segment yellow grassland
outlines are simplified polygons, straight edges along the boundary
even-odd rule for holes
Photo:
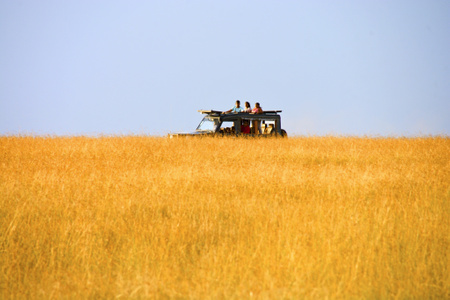
[[[450,299],[450,238],[450,139],[446,137],[409,138],[303,137],[284,139],[235,139],[229,138],[179,139],[139,136],[113,137],[0,137],[0,298],[101,298],[282,299]]]

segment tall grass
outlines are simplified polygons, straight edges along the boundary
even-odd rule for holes
[[[450,298],[449,259],[450,141],[447,137],[429,138],[386,138],[318,137],[279,139],[174,139],[143,137],[66,138],[0,137],[0,298],[228,298],[360,298],[439,299]]]

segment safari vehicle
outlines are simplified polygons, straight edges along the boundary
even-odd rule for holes
[[[178,137],[201,136],[233,136],[256,137],[287,137],[287,134],[285,130],[281,128],[281,116],[278,114],[283,111],[279,110],[265,111],[261,114],[239,113],[229,113],[225,114],[221,111],[213,110],[199,110],[199,112],[205,115],[194,133],[179,133],[169,134],[170,138]],[[250,133],[247,134],[242,132],[243,125],[247,124],[250,128]]]

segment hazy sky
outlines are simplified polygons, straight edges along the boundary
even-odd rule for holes
[[[198,109],[230,110],[236,100],[260,102],[263,109],[282,109],[282,125],[290,135],[407,135],[450,134],[450,1],[445,0],[265,1],[179,1],[163,0],[159,1],[1,0],[0,5],[0,134],[79,135],[90,134],[165,134],[170,132],[195,130],[201,118]]]

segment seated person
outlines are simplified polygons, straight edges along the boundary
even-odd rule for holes
[[[251,132],[250,125],[249,127],[249,122],[248,120],[244,120],[242,125],[241,128],[241,133],[244,134],[250,134]]]
[[[243,112],[247,113],[251,113],[252,111],[252,110],[251,106],[249,102],[245,102],[245,107],[243,111]]]
[[[255,104],[255,108],[253,109],[251,113],[254,114],[262,114],[263,112],[263,111],[259,103],[257,101]]]
[[[237,113],[242,112],[245,110],[241,107],[240,106],[240,101],[238,100],[236,100],[236,105],[231,109],[227,111],[223,112],[222,113],[222,114],[226,114],[231,112],[233,113]]]
[[[253,130],[252,130],[255,135],[257,131],[260,134],[262,134],[261,123],[261,121],[257,120],[253,120]],[[255,107],[252,111],[251,114],[263,114],[263,111],[259,103],[257,102],[255,103]]]

